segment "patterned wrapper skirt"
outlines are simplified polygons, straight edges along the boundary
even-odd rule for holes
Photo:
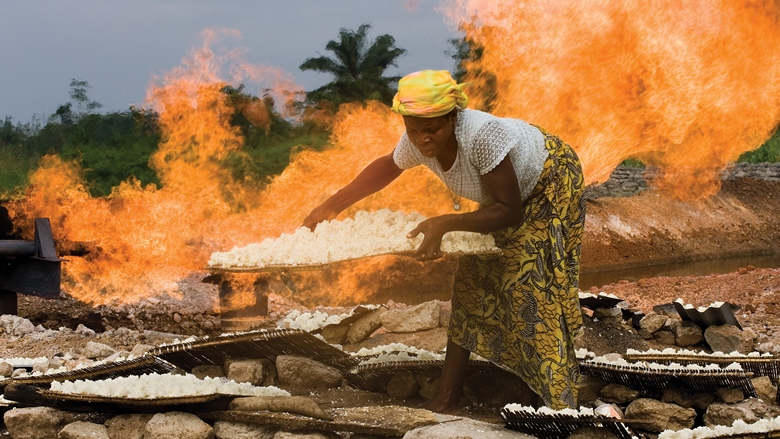
[[[501,256],[471,256],[461,258],[455,281],[448,338],[457,344],[517,374],[553,409],[576,408],[579,371],[573,342],[583,326],[578,294],[580,251],[585,218],[584,181],[579,159],[571,147],[541,128],[549,154],[535,189],[526,200],[523,224],[493,233],[497,244],[504,252]]]

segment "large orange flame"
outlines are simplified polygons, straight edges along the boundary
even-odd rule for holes
[[[85,188],[77,165],[48,155],[33,176],[25,199],[8,207],[15,218],[49,217],[58,240],[93,242],[97,252],[86,258],[71,258],[64,266],[64,289],[81,300],[98,304],[131,301],[160,292],[177,293],[176,280],[204,267],[212,251],[223,251],[296,229],[311,209],[344,184],[376,157],[391,151],[403,129],[401,119],[391,113],[388,107],[377,103],[346,106],[334,117],[333,144],[324,154],[303,148],[283,173],[271,180],[265,190],[233,180],[230,172],[219,165],[220,159],[244,144],[239,131],[228,123],[234,110],[226,102],[223,86],[245,80],[270,83],[275,93],[288,100],[299,95],[301,89],[276,69],[254,67],[242,61],[239,50],[217,55],[211,48],[218,37],[234,31],[204,31],[204,45],[197,49],[176,68],[154,81],[147,94],[149,105],[157,111],[164,135],[158,151],[149,160],[162,182],[161,188],[143,187],[133,178],[116,187],[109,198],[91,198]],[[344,213],[344,217],[359,209],[391,208],[434,215],[451,209],[446,188],[429,173],[421,169],[407,173],[386,190]],[[250,107],[248,117],[262,122],[268,110]],[[353,291],[342,293],[349,302],[359,301],[364,293]],[[331,287],[333,291],[355,282],[344,280]],[[232,76],[230,81],[220,78],[227,65]],[[245,294],[247,305],[251,305],[253,294]],[[327,286],[320,294],[329,295]],[[241,279],[234,286],[241,290]]]
[[[712,0],[635,2],[624,0],[544,1],[451,0],[443,10],[454,23],[460,23],[468,38],[484,47],[483,57],[469,65],[469,71],[481,74],[470,78],[476,105],[493,96],[492,109],[498,115],[518,117],[546,128],[574,146],[582,159],[588,183],[605,182],[613,168],[626,158],[637,158],[664,172],[658,188],[679,198],[694,199],[712,195],[720,188],[719,173],[742,153],[759,147],[772,133],[780,119],[780,6],[776,1],[752,0]],[[496,79],[495,96],[486,86],[490,74]]]
[[[485,47],[484,56],[470,71],[491,73],[495,78],[494,113],[518,117],[545,127],[578,148],[589,182],[604,181],[619,161],[635,156],[666,171],[660,187],[679,197],[698,198],[718,190],[717,173],[744,151],[757,147],[773,130],[780,111],[777,69],[779,30],[775,3],[658,1],[644,5],[614,0],[574,2],[495,2],[464,0],[449,4],[449,14],[463,24],[468,37]],[[33,176],[25,199],[8,206],[14,219],[50,217],[56,239],[93,242],[99,251],[87,258],[73,258],[64,265],[66,291],[82,300],[98,304],[134,301],[151,294],[177,294],[177,280],[205,266],[210,254],[295,230],[309,211],[350,180],[374,158],[391,151],[403,129],[401,119],[380,103],[343,105],[333,119],[332,145],[321,153],[302,146],[285,171],[268,182],[266,188],[234,181],[230,172],[219,165],[220,158],[242,147],[241,133],[228,123],[233,112],[220,89],[244,81],[263,84],[283,102],[298,97],[302,90],[278,69],[253,66],[242,60],[242,49],[216,54],[210,47],[221,35],[237,36],[236,31],[204,31],[204,44],[162,78],[156,78],[147,93],[149,105],[159,113],[165,139],[149,162],[159,174],[162,187],[143,187],[133,178],[116,187],[109,198],[94,199],[86,191],[77,165],[47,156]],[[383,207],[432,216],[452,210],[448,191],[431,173],[420,168],[405,173],[396,182],[341,215]],[[331,284],[317,284],[315,275],[299,277],[297,281],[312,298],[330,298],[331,303],[359,301],[378,288],[365,283],[383,262],[372,261],[364,265],[349,263],[326,274]],[[396,268],[378,279],[389,284],[405,269],[426,270],[403,258],[389,258]],[[472,77],[471,95],[477,105],[490,99],[486,77]],[[254,123],[266,124],[267,110],[255,102],[241,109]],[[311,113],[318,117],[328,114],[324,107]],[[251,305],[253,293],[244,298]]]

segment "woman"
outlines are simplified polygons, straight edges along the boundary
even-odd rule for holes
[[[457,411],[469,355],[473,352],[519,375],[528,386],[522,390],[519,403],[538,407],[541,401],[553,409],[577,407],[577,382],[579,374],[574,349],[574,339],[583,324],[578,297],[579,258],[585,216],[582,169],[575,152],[567,145],[542,129],[515,119],[498,118],[483,112],[465,109],[469,99],[447,71],[428,70],[411,74],[401,79],[392,109],[403,117],[406,130],[392,153],[378,158],[369,165],[350,183],[312,211],[303,224],[313,229],[321,221],[335,218],[343,209],[388,185],[406,169],[423,163],[445,182],[453,197],[454,209],[459,210],[461,197],[477,201],[481,207],[474,212],[443,215],[425,220],[407,235],[411,238],[423,233],[424,239],[416,254],[421,261],[441,258],[441,236],[450,231],[491,232],[504,253],[500,256],[473,256],[461,258],[455,278],[445,363],[436,394],[421,407],[443,413]]]

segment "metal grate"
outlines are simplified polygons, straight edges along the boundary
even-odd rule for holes
[[[349,383],[364,390],[371,390],[376,382],[387,381],[400,371],[407,371],[416,375],[429,370],[441,370],[445,360],[418,360],[416,361],[398,361],[377,363],[361,365],[357,365],[349,369],[344,376]],[[466,374],[469,374],[484,371],[506,370],[490,362],[481,360],[470,360],[467,366]],[[360,362],[372,357],[355,357],[353,361]]]
[[[149,353],[190,372],[193,367],[201,365],[222,365],[227,358],[254,358],[274,360],[279,355],[300,355],[330,365],[343,372],[352,365],[348,354],[332,346],[326,342],[303,330],[291,329],[281,329],[277,330],[262,330],[231,334],[195,341],[163,346],[154,349]]]
[[[535,436],[539,439],[558,439],[567,437],[576,430],[583,427],[594,427],[607,429],[621,439],[635,439],[637,436],[626,423],[631,422],[639,422],[618,419],[602,416],[577,416],[561,413],[536,413],[521,411],[516,411],[503,407],[500,413],[505,420],[507,428]]]
[[[675,381],[695,391],[710,393],[716,388],[735,389],[740,389],[746,397],[758,397],[751,381],[754,373],[741,370],[698,370],[676,369],[655,369],[646,367],[639,363],[627,366],[602,363],[587,360],[580,363],[581,370],[586,374],[600,378],[606,382],[622,384],[633,389],[648,393],[659,392]]]

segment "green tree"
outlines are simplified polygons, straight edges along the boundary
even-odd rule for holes
[[[85,170],[85,175],[92,196],[105,196],[110,194],[113,187],[130,177],[134,177],[144,185],[151,183],[160,184],[157,175],[148,165],[149,156],[156,151],[161,134],[157,122],[157,114],[152,111],[132,108],[128,111],[103,114],[85,114],[66,130],[65,141],[59,154],[65,159],[78,159]]]
[[[759,163],[766,162],[773,163],[780,162],[780,129],[776,128],[775,133],[758,149],[744,153],[739,157],[738,162]]]
[[[87,81],[83,80],[71,79],[70,86],[70,93],[71,101],[58,107],[54,114],[49,119],[50,122],[58,122],[64,125],[72,125],[84,116],[95,113],[93,112],[102,107],[102,104],[89,99],[87,95],[87,91],[90,87]]]
[[[337,105],[347,102],[360,102],[368,100],[378,100],[390,105],[395,92],[399,76],[384,76],[386,70],[391,66],[397,66],[397,59],[406,53],[406,50],[395,46],[395,39],[389,34],[380,35],[369,43],[367,36],[370,24],[362,24],[356,31],[344,28],[340,29],[338,41],[332,40],[326,44],[326,50],[332,52],[335,57],[322,56],[307,59],[299,66],[302,71],[310,70],[333,74],[334,80],[324,86],[307,93],[307,102],[314,103],[325,99]]]

